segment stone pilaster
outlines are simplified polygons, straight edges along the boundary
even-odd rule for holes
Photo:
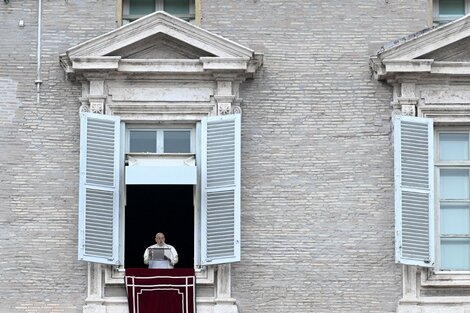
[[[83,313],[106,313],[106,307],[104,304],[104,290],[102,270],[102,264],[88,262],[88,292],[86,300],[85,299],[86,304],[83,308]]]

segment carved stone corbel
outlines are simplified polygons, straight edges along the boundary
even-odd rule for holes
[[[401,105],[401,115],[412,116],[416,116],[416,106],[414,105]]]
[[[217,105],[217,111],[218,115],[224,115],[232,113],[232,104],[235,97],[234,95],[218,95],[214,96],[215,101],[216,99]]]
[[[105,87],[104,80],[99,79],[97,80],[90,80],[89,87],[89,93],[88,100],[90,104],[90,112],[92,113],[103,114],[105,113],[105,102],[106,98],[105,93]]]
[[[402,82],[400,86],[400,91],[399,96],[397,99],[398,105],[401,109],[402,115],[412,116],[416,116],[416,108],[418,104],[418,98],[416,95],[416,83],[413,81],[408,81],[406,82]]]
[[[88,99],[89,98],[84,97],[80,97],[79,100],[80,102],[79,113],[86,112],[90,112],[90,105]]]
[[[104,114],[105,112],[105,99],[107,99],[103,96],[90,96],[89,95],[88,100],[90,104],[90,111],[91,113]]]
[[[242,110],[241,106],[237,105],[233,105],[235,106],[232,106],[232,114],[242,114]]]

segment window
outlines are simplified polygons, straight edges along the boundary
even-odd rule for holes
[[[435,165],[438,178],[438,198],[436,202],[439,214],[439,235],[440,239],[439,244],[440,249],[438,266],[440,270],[470,270],[470,169],[469,146],[470,132],[466,131],[439,131],[437,134],[437,144]]]
[[[469,6],[470,2],[469,0],[433,0],[433,18],[435,22],[440,24],[448,22],[459,18],[467,14],[469,10]]]
[[[193,145],[194,141],[194,131],[191,129],[180,129],[176,128],[172,129],[162,129],[140,128],[129,128],[128,133],[128,142],[127,153],[194,153],[194,149]]]
[[[440,271],[470,271],[470,130],[455,127],[451,129],[440,128],[433,133],[433,119],[404,116],[399,116],[394,121],[395,180],[396,242],[396,260],[400,263],[433,268]]]
[[[182,239],[194,238],[189,261],[186,256],[186,264],[209,265],[236,262],[240,260],[240,115],[231,115],[204,117],[197,125],[196,132],[191,129],[173,128],[156,129],[148,128],[128,128],[128,149],[138,151],[147,154],[161,151],[165,153],[185,153],[194,149],[197,161],[196,165],[188,163],[187,157],[184,165],[176,164],[172,158],[176,155],[163,155],[162,164],[154,164],[145,159],[141,165],[136,164],[125,166],[124,143],[121,137],[123,126],[119,117],[90,113],[81,113],[80,151],[79,237],[79,259],[98,263],[136,266],[134,261],[124,263],[124,241],[136,242],[133,238],[124,233],[124,222],[132,223],[130,228],[134,232],[140,228],[146,229],[144,222],[151,222],[157,218],[169,219],[175,217],[180,226],[194,235]],[[124,214],[126,192],[129,193],[129,206],[141,211]],[[172,211],[170,215],[151,212],[162,208]],[[198,175],[188,183],[189,176],[187,168]],[[185,214],[184,221],[186,226],[181,225],[178,214]],[[143,248],[136,252],[140,260]],[[125,190],[126,185],[136,185]],[[144,221],[135,220],[140,218],[147,219]],[[193,141],[197,142],[192,149]],[[182,207],[177,211],[174,207]]]
[[[123,16],[123,24],[126,24],[148,14],[158,11],[164,11],[175,16],[188,21],[194,20],[195,16],[195,5],[194,0],[122,0]]]

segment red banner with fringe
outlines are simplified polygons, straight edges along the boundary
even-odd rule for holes
[[[195,313],[195,276],[194,269],[155,269],[131,268],[126,270],[125,282],[129,306],[129,313]]]

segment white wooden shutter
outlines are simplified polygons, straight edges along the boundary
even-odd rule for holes
[[[399,116],[394,119],[395,177],[395,197],[396,261],[398,263],[428,267],[432,267],[435,261],[434,252],[434,224],[433,155],[433,119],[404,116]]]
[[[88,113],[81,113],[80,159],[80,184],[79,207],[79,259],[92,262],[108,264],[122,264],[122,254],[120,250],[121,246],[119,241],[120,227],[119,179],[120,175],[120,117]]]
[[[228,263],[240,261],[240,126],[240,115],[224,115],[204,118],[201,122],[201,219],[201,261],[203,265]]]

